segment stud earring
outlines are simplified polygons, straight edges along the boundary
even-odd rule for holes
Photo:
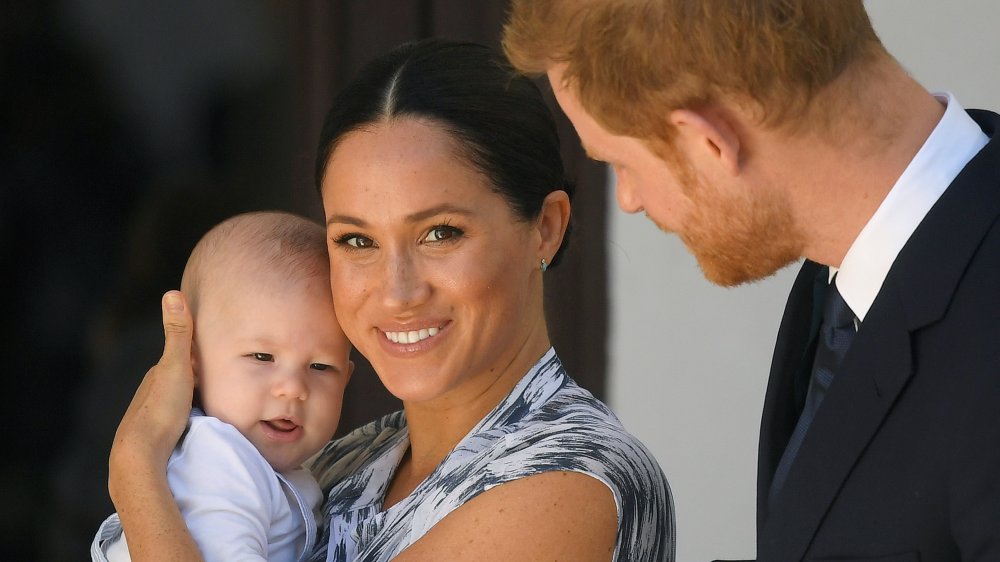
[[[540,263],[540,269],[543,273],[547,270],[548,266],[547,262],[546,262],[545,258],[541,258]]]

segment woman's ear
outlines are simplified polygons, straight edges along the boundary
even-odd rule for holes
[[[682,142],[689,157],[699,164],[717,164],[725,172],[734,176],[740,173],[741,144],[740,137],[734,123],[721,112],[706,110],[677,109],[670,112],[670,122],[678,129],[678,140]]]
[[[553,257],[561,245],[569,224],[571,213],[571,206],[568,194],[564,191],[559,190],[549,193],[543,200],[537,223],[537,227],[539,236],[538,259],[543,259],[547,262],[551,263]]]

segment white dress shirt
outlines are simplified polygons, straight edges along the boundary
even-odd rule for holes
[[[925,216],[969,161],[988,143],[989,139],[951,93],[934,94],[946,109],[940,121],[891,189],[884,200],[850,247],[839,268],[830,267],[830,278],[837,274],[837,288],[858,319],[863,321],[880,290],[897,256]]]

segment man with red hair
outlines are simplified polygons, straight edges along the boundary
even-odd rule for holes
[[[887,53],[872,28],[862,1],[515,0],[504,35],[504,49],[519,71],[548,75],[557,98],[592,158],[608,162],[616,172],[618,204],[627,212],[643,211],[662,229],[680,236],[709,280],[726,287],[762,278],[803,257],[805,262],[790,294],[776,344],[762,417],[758,475],[758,560],[1000,560],[1000,276],[1000,139],[995,138],[1000,116],[988,111],[965,110],[951,94],[929,94]]]

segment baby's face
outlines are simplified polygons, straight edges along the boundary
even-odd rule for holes
[[[329,288],[322,278],[276,287],[248,288],[252,283],[204,291],[195,320],[195,368],[201,400],[206,413],[234,426],[251,441],[276,470],[283,471],[298,467],[331,439],[340,418],[343,394],[353,367],[349,360],[350,344],[336,320]]]

